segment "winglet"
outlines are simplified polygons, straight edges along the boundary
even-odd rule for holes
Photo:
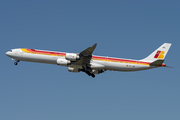
[[[96,42],[92,47],[96,48],[97,44]]]

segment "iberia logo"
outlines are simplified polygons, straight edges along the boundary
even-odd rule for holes
[[[165,52],[163,51],[157,51],[156,55],[153,57],[156,58],[163,59],[164,57]]]

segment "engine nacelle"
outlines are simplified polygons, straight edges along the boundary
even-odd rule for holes
[[[93,68],[92,73],[95,74],[99,74],[105,72],[102,70],[94,70]]]
[[[66,53],[66,56],[65,57],[67,60],[74,61],[78,60],[80,58],[78,54],[72,53]]]
[[[57,59],[57,65],[66,66],[71,64],[72,63],[68,60],[64,59]]]
[[[68,71],[71,72],[80,72],[80,69],[76,68],[68,67]]]

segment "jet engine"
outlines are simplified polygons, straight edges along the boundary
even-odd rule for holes
[[[80,69],[76,68],[68,67],[68,71],[71,72],[80,72]]]
[[[80,58],[78,54],[72,53],[66,53],[66,56],[65,57],[67,60],[74,61],[78,60]]]
[[[72,63],[68,60],[64,59],[57,59],[57,65],[66,66],[71,64]]]
[[[92,73],[95,74],[99,74],[105,72],[102,70],[94,70],[93,68]]]

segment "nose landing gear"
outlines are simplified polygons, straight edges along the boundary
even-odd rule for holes
[[[14,62],[14,65],[18,65],[18,62],[20,62],[20,60],[16,60],[18,61]]]

